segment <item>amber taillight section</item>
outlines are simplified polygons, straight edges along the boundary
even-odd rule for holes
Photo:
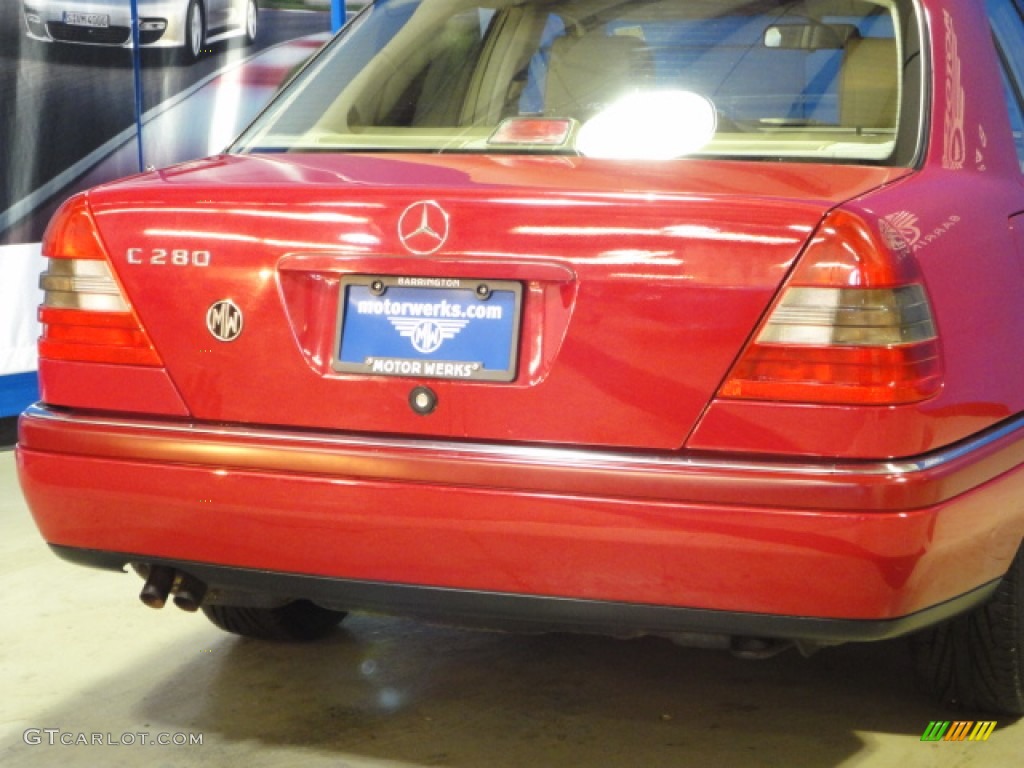
[[[928,297],[915,259],[906,248],[893,250],[858,216],[839,210],[828,215],[797,264],[774,305],[728,375],[718,394],[720,398],[828,404],[890,405],[920,402],[937,394],[942,386],[941,350]]]
[[[154,366],[161,366],[162,362],[115,277],[85,196],[80,195],[71,199],[55,214],[44,235],[42,247],[44,256],[49,257],[48,267],[39,279],[45,297],[38,313],[43,329],[39,344],[39,354],[42,359]]]

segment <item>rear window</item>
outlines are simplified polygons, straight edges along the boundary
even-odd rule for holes
[[[361,151],[564,153],[603,157],[667,159],[691,155],[746,158],[836,159],[861,162],[904,163],[914,155],[920,111],[920,39],[911,3],[853,0],[806,0],[802,2],[711,0],[598,0],[494,2],[463,0],[379,0],[363,12],[280,96],[235,145],[238,152]]]

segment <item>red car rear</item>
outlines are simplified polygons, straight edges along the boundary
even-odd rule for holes
[[[587,630],[709,638],[748,655],[917,633],[922,672],[948,702],[1023,713],[1024,359],[1018,353],[1024,187],[1021,183],[1024,24],[1013,0],[909,2],[541,2],[482,4],[380,0],[320,54],[225,155],[119,181],[68,200],[46,232],[40,403],[22,416],[18,453],[21,482],[42,534],[62,558],[143,573],[145,603],[200,608],[223,629],[263,637],[316,638],[353,609]]]

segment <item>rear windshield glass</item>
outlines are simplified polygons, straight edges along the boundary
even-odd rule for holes
[[[880,0],[526,0],[379,0],[366,9],[275,101],[234,146],[238,152],[353,151],[566,153],[600,157],[668,159],[690,155],[745,158],[784,158],[905,164],[914,156],[920,110],[920,43],[913,4]]]

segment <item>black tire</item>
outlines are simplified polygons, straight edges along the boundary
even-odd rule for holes
[[[186,20],[184,34],[185,39],[179,54],[182,63],[189,64],[193,63],[202,55],[206,37],[206,23],[205,8],[200,0],[191,0],[186,13]]]
[[[912,639],[918,676],[923,686],[935,694],[943,704],[965,709],[1019,716],[1024,714],[1024,578],[1024,547],[1016,555],[1006,575],[990,600],[972,611],[919,634]]]
[[[264,640],[299,642],[315,640],[329,635],[345,617],[347,613],[327,609],[306,600],[298,600],[276,608],[268,608],[211,604],[200,607],[204,614],[216,626],[225,631],[247,637]]]

